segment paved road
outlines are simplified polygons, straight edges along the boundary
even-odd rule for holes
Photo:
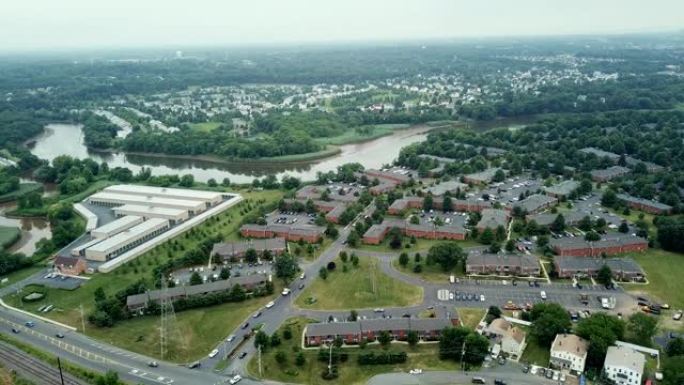
[[[474,372],[452,371],[426,371],[419,375],[414,375],[406,373],[386,373],[377,375],[371,378],[366,384],[371,385],[460,385],[470,384],[473,376],[483,377],[489,384],[493,384],[495,379],[502,379],[509,385],[557,385],[559,381],[553,381],[537,375],[527,374],[523,373],[519,364],[509,362],[504,366],[495,365],[482,371]]]

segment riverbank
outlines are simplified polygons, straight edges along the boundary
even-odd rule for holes
[[[20,183],[19,189],[13,191],[6,194],[0,195],[0,203],[4,203],[16,200],[20,197],[26,194],[33,192],[42,192],[43,188],[42,184],[38,183],[31,182],[27,183]]]
[[[18,241],[21,237],[21,231],[18,227],[14,227],[0,226],[0,250],[9,248]]]

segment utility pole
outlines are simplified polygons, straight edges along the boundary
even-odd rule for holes
[[[60,376],[61,384],[62,385],[64,385],[64,379],[61,365],[61,361],[59,357],[57,357],[58,367]]]
[[[85,323],[84,313],[83,306],[81,303],[79,307],[80,309],[81,320],[82,328],[82,332],[84,335],[86,334]]]
[[[461,365],[463,371],[464,369],[464,361],[465,353],[466,341],[465,338],[462,346]]]
[[[331,376],[332,374],[332,351],[333,343],[330,344],[329,355],[329,360],[328,371],[328,375]]]
[[[262,353],[262,348],[261,343],[258,347],[258,362],[259,372],[260,378],[262,375],[262,356],[261,351]]]

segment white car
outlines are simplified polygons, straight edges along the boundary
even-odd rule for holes
[[[300,276],[300,280],[306,279],[304,278],[306,277],[305,273],[302,273]]]
[[[275,302],[274,304],[274,301],[272,301],[268,302],[265,306],[266,308],[270,308],[274,306]]]
[[[384,312],[384,309],[382,308],[376,308],[375,307],[374,312],[380,313]]]
[[[211,351],[208,356],[209,358],[213,358],[217,356],[219,352],[218,349],[215,349]]]
[[[289,288],[285,288],[283,289],[281,294],[284,296],[286,296],[290,294],[291,290]]]
[[[541,291],[540,294],[541,298],[544,300],[548,299],[547,298],[546,292],[545,291]]]
[[[454,294],[453,292],[449,292],[449,300],[453,300],[454,298]]]
[[[239,375],[235,375],[234,377],[230,379],[229,383],[232,385],[236,384],[242,380],[242,377]]]
[[[416,368],[417,369],[412,369],[408,372],[411,374],[422,374],[422,369]]]
[[[235,335],[232,334],[230,335],[226,338],[227,343],[228,342],[233,342],[231,341],[235,340]]]
[[[480,300],[481,302],[485,302],[485,297],[482,293],[482,295],[480,295]]]

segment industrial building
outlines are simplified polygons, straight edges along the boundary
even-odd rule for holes
[[[223,194],[218,192],[204,191],[172,188],[148,186],[136,185],[114,185],[104,189],[106,192],[145,196],[157,197],[170,199],[174,199],[198,201],[204,201],[207,207],[220,203],[223,199]]]
[[[192,215],[197,214],[206,209],[206,204],[202,201],[198,201],[151,196],[147,196],[121,193],[99,192],[87,198],[89,204],[113,207],[129,204],[140,205],[148,205],[156,207],[160,207],[180,209],[188,211]]]
[[[132,216],[139,216],[146,220],[152,218],[158,218],[167,219],[173,225],[188,219],[189,215],[186,210],[171,208],[157,207],[153,206],[137,205],[130,204],[112,208],[117,217],[134,215]]]
[[[143,222],[143,218],[139,216],[123,216],[107,224],[92,230],[91,232],[91,236],[100,240],[105,239],[139,224]]]
[[[86,249],[85,254],[87,259],[98,261],[106,261],[113,258],[130,249],[143,243],[167,230],[170,226],[169,221],[161,218],[152,218],[144,222],[128,229],[98,243]]]

